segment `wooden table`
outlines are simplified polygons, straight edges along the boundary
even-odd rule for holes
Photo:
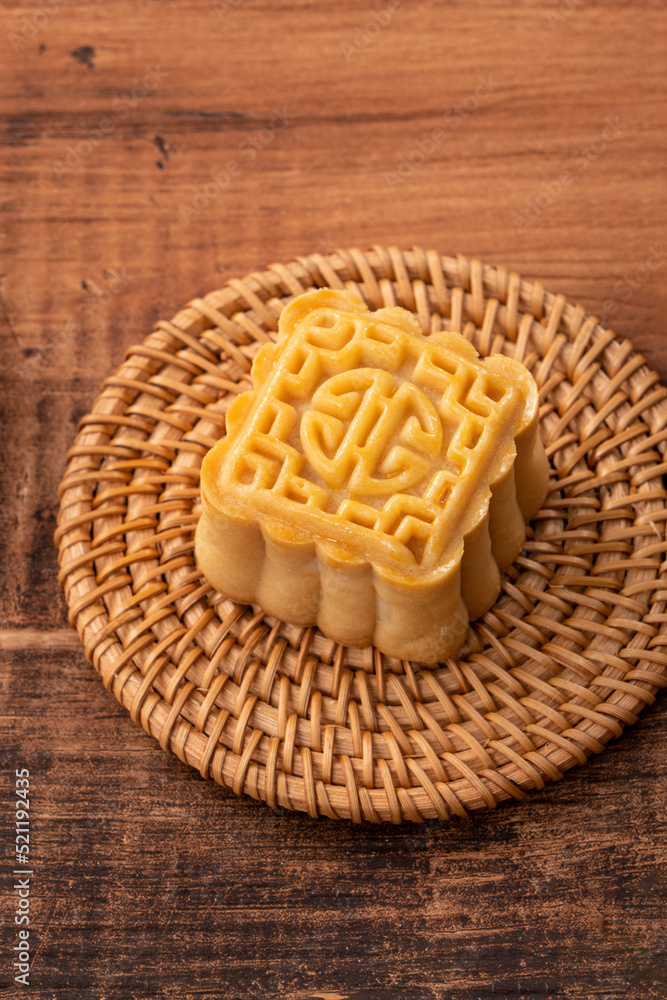
[[[666,704],[663,698],[602,755],[533,798],[463,822],[371,829],[276,811],[206,783],[135,728],[85,660],[56,582],[55,493],[77,423],[126,349],[193,297],[267,263],[338,246],[420,245],[506,265],[581,303],[633,344],[667,378],[664,86],[666,51],[664,4],[653,2],[412,2],[271,4],[263,0],[36,2],[4,6],[0,97],[3,117],[0,307],[4,369],[2,556],[3,826],[14,850],[14,769],[30,769],[31,998],[308,998],[312,1000],[642,999],[666,996]],[[19,925],[7,923],[0,978],[24,996],[11,968]]]

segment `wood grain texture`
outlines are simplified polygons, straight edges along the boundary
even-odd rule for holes
[[[667,992],[665,847],[667,774],[664,697],[603,754],[531,800],[465,822],[382,829],[314,821],[233,797],[168,757],[129,720],[83,658],[56,585],[55,492],[77,424],[125,349],[195,296],[270,262],[342,245],[420,245],[506,265],[604,316],[667,379],[664,82],[667,51],[665,6],[659,2],[506,3],[350,3],[186,2],[114,1],[2,7],[0,85],[3,138],[0,154],[0,314],[3,385],[0,683],[2,687],[3,829],[13,834],[10,789],[14,767],[29,766],[34,784],[34,955],[31,996],[196,998],[277,997],[330,1000],[657,999]],[[12,926],[3,939],[0,982],[11,989]]]

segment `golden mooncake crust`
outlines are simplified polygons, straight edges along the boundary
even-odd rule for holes
[[[239,396],[228,412],[226,436],[209,451],[201,470],[202,514],[194,542],[199,566],[211,583],[226,596],[243,603],[259,604],[271,615],[299,625],[315,625],[336,642],[359,646],[374,643],[383,653],[404,659],[435,662],[455,653],[465,636],[469,619],[485,612],[497,598],[501,571],[515,559],[525,538],[525,522],[539,510],[548,489],[548,465],[538,432],[538,399],[534,380],[520,363],[499,355],[481,360],[472,345],[457,333],[442,332],[424,336],[414,315],[397,307],[372,312],[353,294],[325,289],[300,295],[282,312],[277,343],[264,345],[252,366],[253,389]]]

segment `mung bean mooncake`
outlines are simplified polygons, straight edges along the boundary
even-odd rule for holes
[[[196,532],[196,555],[201,571],[222,594],[238,602],[260,605],[267,613],[300,626],[314,625],[336,642],[359,647],[373,642],[383,653],[403,659],[434,663],[455,653],[465,638],[469,619],[488,611],[499,593],[501,571],[516,558],[525,538],[525,523],[539,511],[547,493],[548,463],[538,432],[538,395],[532,375],[518,362],[498,354],[482,360],[468,340],[453,331],[424,335],[414,315],[398,307],[372,312],[352,293],[325,289],[302,294],[287,306],[280,317],[278,342],[262,346],[252,367],[253,388],[238,397],[228,411],[226,434],[204,458],[201,477],[202,515]]]

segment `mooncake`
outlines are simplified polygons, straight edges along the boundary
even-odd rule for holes
[[[325,289],[303,294],[287,305],[280,318],[278,341],[261,347],[252,366],[253,388],[239,396],[227,412],[226,435],[205,455],[201,477],[202,514],[196,532],[196,555],[200,569],[214,587],[234,601],[259,605],[269,614],[296,625],[317,625],[330,640],[353,646],[372,644],[389,656],[430,663],[453,655],[464,641],[469,620],[490,609],[500,590],[500,572],[516,558],[525,539],[526,522],[539,511],[548,490],[548,463],[538,432],[538,393],[532,375],[518,362],[497,354],[483,360],[460,333],[440,332],[424,335],[414,315],[398,307],[370,312],[360,299],[345,291]]]

